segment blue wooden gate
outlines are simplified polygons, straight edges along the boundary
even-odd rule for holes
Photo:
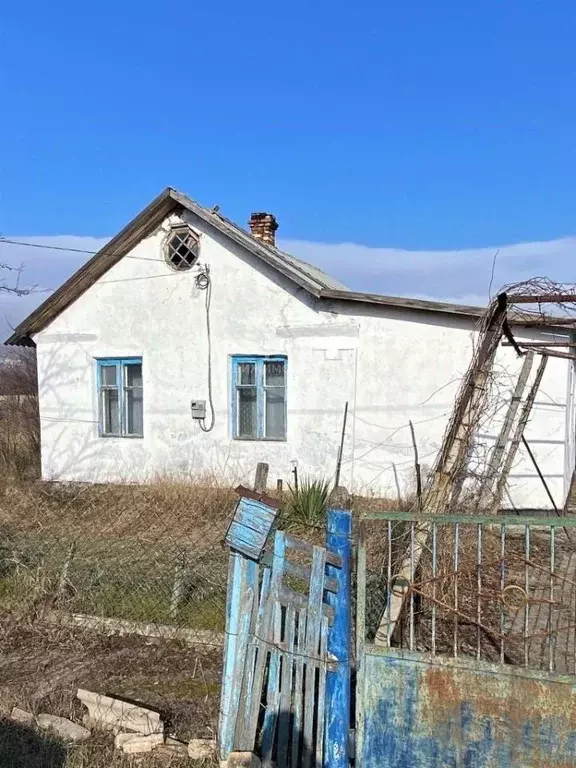
[[[349,764],[348,741],[350,722],[350,555],[351,519],[349,511],[329,510],[326,546],[315,545],[281,531],[273,532],[274,512],[271,500],[249,494],[240,500],[227,540],[231,548],[225,654],[219,735],[221,756],[224,760],[232,751],[257,752],[264,766],[275,765],[279,768],[343,768]]]
[[[367,768],[564,768],[576,764],[576,554],[570,531],[576,532],[576,520],[456,516],[419,516],[393,513],[365,517],[360,526],[357,570],[357,765]],[[390,614],[394,601],[404,603],[398,622]]]

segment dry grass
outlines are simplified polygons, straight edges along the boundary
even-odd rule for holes
[[[71,613],[163,624],[207,632],[223,631],[227,580],[227,554],[222,542],[236,497],[232,490],[208,483],[201,487],[167,478],[142,486],[62,486],[34,483],[9,485],[0,500],[0,711],[5,727],[0,727],[0,766],[88,768],[135,766],[134,760],[114,750],[106,738],[94,737],[85,746],[69,748],[50,738],[15,726],[7,721],[12,706],[66,716],[79,723],[82,713],[75,696],[78,687],[133,699],[162,711],[171,732],[181,739],[215,737],[219,710],[222,646],[191,647],[165,638],[107,637],[82,629],[69,630],[46,622],[50,616]],[[166,755],[143,760],[143,766],[178,766],[184,763]]]
[[[137,486],[61,486],[36,483],[9,487],[0,502],[0,610],[36,615],[47,607],[77,613],[219,631],[223,629],[227,571],[227,554],[222,543],[236,497],[230,489],[217,486],[199,486],[165,480],[152,484]]]
[[[37,395],[38,391],[35,354],[33,350],[22,348],[12,350],[11,356],[0,365],[0,488],[2,492],[8,483],[34,479],[40,475],[40,426]]]
[[[212,546],[219,536],[223,538],[236,496],[230,488],[209,482],[196,484],[163,478],[144,485],[77,485],[37,483],[13,485],[7,488],[4,498],[0,500],[0,525],[26,530],[58,534],[65,530],[71,535],[106,535],[112,537],[135,536],[144,541],[183,539],[200,547]]]

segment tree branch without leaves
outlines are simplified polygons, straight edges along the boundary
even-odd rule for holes
[[[38,287],[37,285],[21,287],[20,283],[22,274],[25,265],[21,263],[19,267],[14,267],[0,262],[0,271],[6,271],[14,274],[15,279],[14,279],[13,284],[8,284],[8,280],[0,277],[0,292],[15,294],[21,296],[28,295],[36,291]],[[1,243],[2,238],[0,238]]]

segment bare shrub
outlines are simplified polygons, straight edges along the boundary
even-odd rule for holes
[[[16,348],[4,361],[0,366],[0,470],[5,484],[9,478],[20,481],[38,477],[40,469],[40,428],[38,404],[38,389],[35,350],[27,348]]]

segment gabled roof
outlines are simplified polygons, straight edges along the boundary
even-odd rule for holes
[[[464,316],[476,320],[484,314],[484,308],[431,301],[349,291],[346,287],[314,266],[281,251],[275,247],[257,239],[214,210],[203,207],[185,195],[168,187],[137,216],[19,325],[5,344],[33,345],[32,336],[42,330],[77,299],[137,244],[141,240],[153,232],[168,215],[185,210],[190,211],[225,236],[279,272],[318,299],[330,301],[342,301]]]
[[[75,301],[139,242],[154,231],[168,215],[184,210],[188,210],[223,234],[318,298],[324,290],[342,290],[346,287],[317,268],[291,256],[268,244],[260,241],[215,211],[205,208],[181,193],[168,187],[150,204],[21,323],[17,327],[6,343],[11,344],[32,344],[31,336],[41,331],[64,310]]]

